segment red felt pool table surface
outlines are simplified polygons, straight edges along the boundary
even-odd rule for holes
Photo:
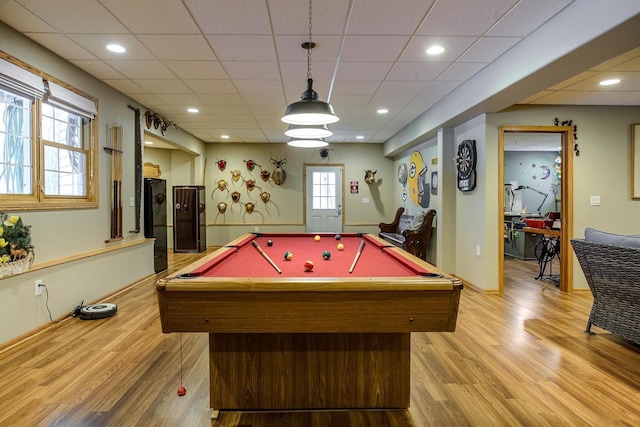
[[[400,255],[386,243],[369,235],[355,234],[340,234],[341,238],[337,240],[334,234],[286,234],[253,234],[245,236],[219,251],[217,255],[211,258],[204,264],[189,273],[193,276],[216,277],[304,277],[388,277],[428,276],[430,271]],[[282,272],[280,274],[253,244],[255,242]],[[361,253],[351,273],[349,272],[362,241],[364,244]],[[314,265],[312,271],[305,271],[304,263],[310,260]],[[285,260],[284,256],[285,252],[292,252],[292,260]],[[331,257],[326,260],[322,258],[325,251],[329,251]],[[337,244],[343,244],[344,250],[337,250]],[[270,240],[274,243],[271,247],[266,243]],[[319,242],[314,239],[316,235],[320,236]]]

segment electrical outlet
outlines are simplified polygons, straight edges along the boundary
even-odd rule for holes
[[[42,289],[43,281],[40,279],[39,279],[35,281],[35,296],[38,296],[42,294]]]
[[[475,250],[476,256],[480,256],[481,252],[481,248],[480,245],[477,245],[476,248],[476,252]]]

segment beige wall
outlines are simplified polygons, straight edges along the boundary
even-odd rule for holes
[[[579,127],[577,132],[580,155],[574,157],[573,163],[574,173],[573,185],[574,191],[574,222],[573,237],[578,238],[584,237],[584,227],[591,227],[614,233],[627,234],[640,234],[640,200],[631,200],[630,195],[630,158],[631,124],[640,122],[640,107],[593,106],[515,106],[500,113],[488,116],[487,127],[487,140],[497,141],[499,125],[553,125],[554,117],[562,120],[571,120]],[[573,254],[573,288],[587,288],[586,280]],[[590,206],[591,195],[601,196],[601,206]],[[490,165],[497,166],[494,159]]]
[[[133,105],[141,109],[142,121],[146,110],[115,90],[0,23],[0,49],[98,99],[98,117],[99,207],[94,209],[10,212],[22,216],[24,223],[32,226],[32,242],[35,248],[35,267],[45,262],[54,264],[53,266],[0,280],[0,344],[33,330],[49,321],[45,295],[34,296],[34,281],[40,278],[47,287],[49,294],[48,306],[54,319],[68,314],[84,299],[85,304],[92,303],[153,273],[153,248],[151,242],[146,241],[142,232],[136,233],[129,231],[135,229],[135,208],[129,206],[129,199],[135,196],[134,173],[134,113],[127,105]],[[106,243],[110,236],[110,197],[109,156],[103,149],[107,140],[107,130],[114,125],[123,125],[123,228],[124,240]],[[180,129],[168,128],[167,137],[191,152],[201,153],[205,144]],[[201,179],[201,160],[195,160],[187,174],[191,180]]]
[[[207,244],[216,246],[224,244],[243,233],[254,231],[256,227],[261,231],[304,231],[303,202],[304,198],[303,181],[304,164],[341,164],[345,165],[344,180],[344,232],[378,232],[378,224],[392,217],[397,207],[390,204],[395,174],[392,161],[382,157],[382,144],[332,144],[327,159],[321,159],[318,149],[306,149],[289,147],[285,144],[208,144],[207,149],[207,165],[206,182],[208,198],[207,203]],[[274,184],[272,180],[265,182],[260,178],[260,168],[256,166],[252,173],[247,170],[245,160],[253,160],[268,172],[273,172],[274,166],[269,159],[280,159],[286,156],[287,160],[284,166],[287,176],[285,183],[279,186]],[[243,206],[232,202],[226,191],[217,190],[216,182],[221,179],[227,180],[229,192],[238,191],[241,195],[241,203],[252,201],[256,207],[252,214],[246,213]],[[241,183],[232,181],[230,172],[236,169],[240,171],[244,179],[254,179],[259,187],[249,193]],[[376,182],[370,186],[364,183],[364,169],[377,170]],[[359,193],[354,195],[349,192],[350,181],[359,181]],[[265,204],[258,198],[262,190],[271,194],[270,202]],[[218,213],[217,204],[223,200],[229,207],[224,215]],[[216,160],[227,160],[227,167],[223,172],[218,169]],[[369,203],[362,203],[362,198],[369,199]]]

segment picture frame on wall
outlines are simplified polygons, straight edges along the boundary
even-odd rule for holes
[[[635,200],[640,200],[640,123],[631,124],[631,186],[630,184],[631,192],[631,198]]]

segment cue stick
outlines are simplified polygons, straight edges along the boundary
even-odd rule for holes
[[[256,241],[252,241],[252,244],[261,254],[273,267],[280,275],[282,272],[279,268],[270,258],[264,251]]]
[[[349,273],[352,273],[354,269],[356,264],[358,261],[363,249],[365,244],[365,241],[364,238],[361,242],[359,247],[352,264],[349,270]]]

